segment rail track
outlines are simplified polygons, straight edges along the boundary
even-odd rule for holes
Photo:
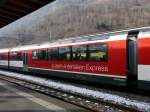
[[[59,89],[52,88],[35,83],[29,81],[23,80],[16,78],[2,75],[1,74],[0,79],[5,80],[12,83],[28,88],[41,93],[47,95],[51,96],[64,101],[78,106],[92,111],[95,112],[139,112],[139,110],[134,108],[132,108],[120,105],[111,103],[108,101],[104,101],[100,99],[95,99],[88,97],[80,95],[74,93],[74,94],[69,92],[63,91]]]

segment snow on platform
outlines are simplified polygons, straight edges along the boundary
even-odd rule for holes
[[[49,79],[41,78],[33,76],[31,76],[23,74],[10,72],[4,71],[1,70],[0,73],[2,75],[9,76],[25,80],[29,81],[42,85],[57,89],[67,91],[72,93],[76,93],[84,96],[96,98],[94,99],[101,99],[105,101],[108,101],[112,103],[121,105],[134,108],[138,109],[140,111],[150,111],[150,102],[143,101],[134,99],[133,98],[129,99],[131,98],[125,98],[128,96],[121,96],[108,93],[94,90],[85,88],[83,86],[82,88],[80,87],[67,84],[61,83],[62,82],[57,82]]]

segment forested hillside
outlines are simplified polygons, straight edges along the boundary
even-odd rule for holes
[[[35,43],[43,41],[48,41],[50,36],[52,40],[53,39],[64,38],[83,34],[98,33],[118,30],[138,27],[149,26],[150,24],[150,1],[148,0],[57,0],[48,6],[49,10],[44,12],[39,16],[36,19],[32,20],[31,19],[26,17],[26,22],[24,22],[17,24],[19,27],[15,29],[14,28],[12,32],[8,27],[9,30],[4,34],[8,34],[13,35],[17,37],[16,43],[13,45],[24,44],[28,44]],[[1,36],[4,33],[0,33]],[[10,27],[11,25],[7,26]],[[23,22],[23,17],[22,20]],[[2,45],[1,43],[0,46]]]

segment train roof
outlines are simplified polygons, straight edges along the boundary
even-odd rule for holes
[[[8,52],[10,50],[6,48],[3,49],[0,49],[0,53]]]
[[[0,53],[3,52],[7,52],[10,51],[8,50],[13,51],[27,50],[31,49],[46,48],[47,46],[51,46],[65,44],[77,43],[82,42],[92,41],[101,40],[109,39],[109,37],[117,34],[119,35],[120,34],[127,34],[127,32],[136,31],[146,31],[150,30],[150,27],[142,27],[140,28],[136,28],[124,30],[117,31],[111,32],[107,32],[100,34],[99,33],[87,35],[83,35],[75,37],[71,37],[66,39],[62,39],[54,40],[49,42],[45,42],[43,43],[30,45],[18,46],[12,48],[8,48],[0,49]]]

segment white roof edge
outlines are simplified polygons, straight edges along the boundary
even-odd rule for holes
[[[132,31],[139,30],[150,29],[150,26],[146,26],[148,27],[140,27],[127,29],[120,30],[116,31],[104,32],[100,35],[107,34],[111,34],[120,33]]]
[[[134,28],[122,30],[116,31],[107,32],[101,33],[89,34],[81,36],[83,35],[79,36],[73,37],[71,37],[63,39],[58,39],[57,41],[63,40],[67,40],[76,38],[80,38],[83,37],[84,38],[85,37],[99,35],[103,35],[110,34],[111,35],[117,33],[126,33],[124,32],[139,30],[150,29],[150,26],[146,27],[144,27]],[[0,49],[0,52],[5,51],[9,50],[8,51],[11,49],[11,51],[16,51],[25,50],[32,49],[41,48],[45,48],[41,46],[43,46],[47,44],[50,45],[50,42],[46,41],[48,42],[44,42],[40,44],[35,44],[29,45],[17,46],[12,48],[8,48]],[[33,48],[28,48],[30,47],[35,47]]]
[[[0,49],[0,53],[5,52],[7,52],[11,49],[5,48],[4,49]]]

